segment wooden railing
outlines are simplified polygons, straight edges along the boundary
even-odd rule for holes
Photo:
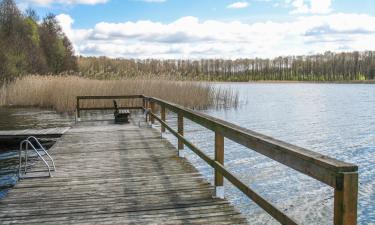
[[[236,125],[207,115],[160,99],[146,96],[137,96],[143,99],[143,104],[142,108],[148,112],[148,116],[153,124],[157,120],[161,125],[161,132],[165,132],[166,129],[178,138],[178,150],[181,151],[186,146],[194,152],[215,170],[215,186],[219,188],[223,186],[223,176],[236,187],[278,221],[282,224],[297,224],[297,222],[288,216],[282,211],[262,197],[241,181],[224,167],[224,138],[227,138],[248,148],[266,156],[274,160],[322,182],[334,188],[334,225],[352,225],[357,224],[357,206],[358,184],[358,168],[355,164],[346,163],[312,151],[299,147],[290,144]],[[211,158],[184,137],[184,117],[206,128],[215,132],[215,159]],[[178,127],[176,131],[166,123],[166,109],[177,114],[177,123]],[[98,99],[113,99],[120,98],[120,96],[112,96],[98,97]],[[96,99],[95,95],[88,97],[80,97],[80,99]],[[160,109],[160,118],[156,113],[156,104]],[[122,98],[133,98],[136,96],[122,96]],[[77,104],[79,104],[78,97]]]
[[[104,110],[115,110],[114,106],[110,107],[81,107],[80,101],[85,100],[109,100],[128,99],[144,99],[144,95],[129,95],[127,96],[77,96],[76,99],[76,118],[80,119],[81,115],[81,111],[85,111]],[[126,107],[118,107],[118,109],[126,109],[130,110],[131,109],[144,109],[144,107],[142,106],[128,106]]]

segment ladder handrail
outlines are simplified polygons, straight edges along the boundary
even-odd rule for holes
[[[25,151],[25,174],[27,169],[27,164],[28,146],[29,144],[32,148],[42,160],[48,169],[49,175],[51,178],[51,169],[49,165],[45,159],[44,158],[30,141],[26,139],[27,140],[23,140],[20,144],[19,155],[19,169],[18,174],[20,179],[21,178],[22,160],[22,155],[23,145],[25,145],[26,146]]]
[[[53,171],[56,171],[55,164],[53,159],[50,155],[42,145],[37,138],[33,136],[29,136],[26,140],[29,140],[30,142],[30,139],[35,140],[35,141],[47,156],[48,156],[52,163],[53,167]]]

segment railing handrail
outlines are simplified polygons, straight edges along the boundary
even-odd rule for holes
[[[169,125],[159,118],[153,113],[149,112],[151,116],[157,120],[174,135],[180,140],[196,154],[202,159],[209,165],[213,168],[220,173],[237,188],[265,210],[267,212],[278,221],[283,224],[294,225],[298,224],[293,219],[285,215],[282,211],[255,192],[245,184],[239,180],[236,176],[224,168],[224,165],[217,161],[211,158],[201,150],[182,136],[182,135],[175,131]]]
[[[77,96],[77,99],[87,99],[85,100],[92,99],[127,99],[138,98],[142,98],[145,96],[141,95],[120,95],[118,96]]]
[[[118,99],[135,99],[139,98],[144,99],[144,96],[142,95],[122,95],[118,96],[77,96],[76,99],[76,108],[75,121],[79,120],[81,111],[85,111],[104,110],[113,110],[116,108],[114,107],[88,107],[82,108],[80,105],[80,101],[83,100],[93,100],[97,99],[101,100]],[[145,108],[141,107],[131,106],[129,107],[118,107],[118,109],[135,110],[140,110]]]
[[[25,172],[26,174],[27,164],[28,150],[29,150],[27,146],[25,147],[27,148],[23,149],[23,145],[30,145],[32,148],[42,160],[46,166],[48,170],[49,175],[51,178],[51,169],[48,163],[35,147],[30,141],[31,140],[25,139],[27,140],[23,140],[20,144],[19,155],[19,170],[18,172],[19,178],[22,178],[21,174],[22,158],[22,150],[25,150]]]
[[[250,148],[255,151],[283,164],[307,175],[312,177],[333,187],[338,186],[335,179],[333,180],[329,178],[336,177],[336,173],[343,172],[354,172],[358,171],[358,166],[350,163],[343,162],[325,155],[302,148],[247,129],[234,124],[187,108],[153,97],[144,97],[149,100],[155,102],[166,107],[170,110],[176,113],[182,113],[184,117],[213,131],[219,131],[227,138],[246,147]],[[298,165],[293,164],[293,162],[285,159],[287,155],[279,156],[280,155],[275,156],[271,154],[286,154],[289,156],[294,160],[303,160],[305,164],[309,164],[308,168]],[[322,169],[326,172],[333,173],[330,177],[323,176],[310,170],[311,165]],[[261,149],[260,151],[258,146],[254,146],[254,142],[265,144],[269,144]],[[268,151],[266,148],[272,148],[273,152]]]
[[[39,141],[35,136],[29,136],[26,140],[30,141],[30,139],[34,140],[38,145],[42,151],[46,154],[51,161],[52,162],[53,170],[54,171],[56,171],[55,163],[52,157],[51,156]]]
[[[161,99],[142,95],[134,95],[130,96],[81,96],[77,97],[77,114],[79,118],[79,99],[113,99],[120,98],[124,99],[135,98],[143,98],[143,109],[148,112],[152,124],[156,118],[161,124],[161,132],[165,131],[165,127],[174,135],[178,138],[178,150],[182,150],[184,144],[215,169],[215,186],[223,186],[223,176],[277,220],[283,224],[296,224],[296,222],[252,190],[227,170],[224,167],[224,137],[233,141],[246,147],[313,178],[318,180],[334,188],[334,225],[353,225],[357,223],[358,183],[358,166],[354,164],[341,161],[273,138],[253,131],[214,117],[195,111]],[[183,137],[183,119],[184,117],[206,128],[215,132],[215,159],[212,159]],[[178,131],[173,130],[166,122],[165,117],[165,110],[167,109],[178,114]],[[161,119],[155,113],[155,103],[161,107]]]

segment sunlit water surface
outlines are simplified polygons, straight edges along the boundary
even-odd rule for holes
[[[244,127],[305,148],[348,162],[354,163],[359,166],[359,224],[375,224],[375,85],[345,84],[218,84],[218,86],[230,86],[239,91],[241,103],[239,109],[217,110],[207,110],[206,113]],[[256,191],[302,224],[332,224],[333,218],[333,189],[309,177],[299,173],[235,143],[225,139],[225,166],[238,177]],[[226,197],[240,209],[252,224],[277,224],[270,216],[227,182],[225,186]],[[214,133],[187,120],[185,127],[185,135],[204,151],[213,157],[214,153]],[[202,160],[189,151],[187,158],[213,183],[213,172]],[[176,127],[176,117],[170,118],[170,123]],[[176,143],[175,138],[168,134],[169,139]]]
[[[357,164],[359,168],[359,224],[375,224],[375,85],[356,84],[249,84],[226,83],[215,85],[219,86],[232,87],[240,93],[240,105],[237,109],[211,110],[203,112],[247,128],[273,137],[338,159]],[[333,189],[311,178],[301,174],[248,149],[225,139],[225,166],[239,178],[268,200],[302,224],[332,224],[333,212]],[[0,129],[14,129],[15,125],[9,123],[11,117],[19,130],[28,127],[49,127],[70,125],[72,117],[58,115],[50,111],[15,109],[11,112],[0,108]],[[270,216],[226,181],[225,186],[225,195],[248,219],[251,224],[277,224]],[[210,131],[185,119],[185,136],[212,157],[214,153],[214,134]],[[213,182],[213,171],[200,159],[188,150],[187,157],[199,170],[206,178]],[[14,150],[0,153],[0,160],[16,156]],[[172,114],[168,114],[168,122],[176,128],[176,117]],[[15,179],[14,175],[0,176],[0,185],[8,179]],[[176,140],[172,135],[167,133],[166,137],[175,144]],[[1,171],[6,171],[3,161]]]

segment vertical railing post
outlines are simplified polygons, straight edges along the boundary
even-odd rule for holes
[[[341,173],[337,179],[337,186],[334,193],[334,225],[357,225],[357,213],[358,191],[358,172],[345,172]]]
[[[154,115],[155,113],[155,102],[150,102],[151,111]],[[155,122],[155,118],[153,116],[152,117],[150,113],[150,119],[152,124],[156,123]]]
[[[143,114],[145,112],[146,108],[146,101],[144,97],[143,96],[142,100]]]
[[[178,133],[182,136],[184,135],[183,122],[184,124],[183,120],[183,116],[182,113],[178,113]],[[184,155],[183,148],[184,150],[184,145],[182,140],[178,139],[178,154],[180,157],[184,157]]]
[[[161,120],[164,122],[166,122],[166,114],[165,107],[163,104],[161,107]],[[161,124],[161,132],[163,133],[165,132],[165,128],[163,124]]]
[[[149,100],[147,99],[143,99],[146,101],[144,102],[145,106],[144,105],[146,113],[145,118],[145,122],[148,123],[149,113],[148,115],[149,109]]]
[[[224,166],[224,136],[220,133],[216,131],[215,134],[215,161],[216,161],[222,165]],[[220,173],[215,169],[215,196],[219,198],[224,198],[224,184],[223,175]]]
[[[78,96],[76,99],[76,113],[77,121],[80,121],[80,107],[79,102],[80,100]]]

